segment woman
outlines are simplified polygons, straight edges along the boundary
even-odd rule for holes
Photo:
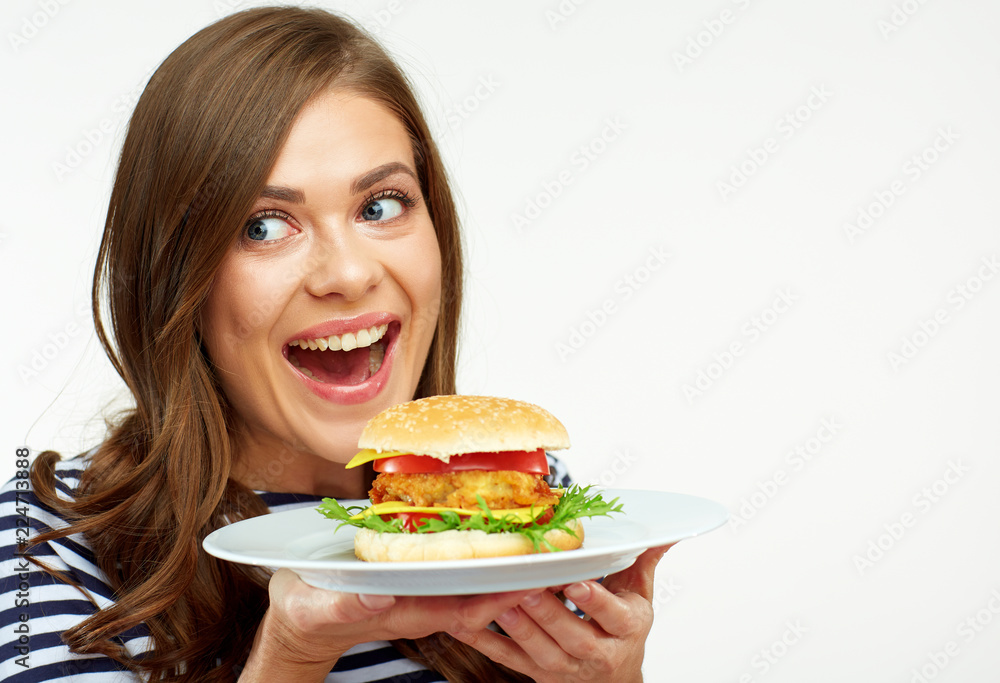
[[[331,496],[364,497],[372,474],[345,474],[363,424],[395,402],[453,391],[462,266],[457,220],[441,161],[406,80],[381,48],[350,24],[323,11],[267,7],[232,15],[196,34],[168,57],[152,77],[129,122],[93,282],[94,315],[99,338],[136,401],[99,448],[67,463],[47,451],[33,464],[30,491],[15,481],[5,487],[1,504],[29,512],[34,529],[55,528],[36,544],[34,562],[47,570],[23,571],[32,598],[3,630],[19,639],[4,649],[0,673],[14,682],[87,674],[104,681],[116,670],[161,681],[320,681],[345,669],[375,679],[404,674],[421,680],[493,680],[638,679],[651,613],[652,572],[664,549],[652,550],[619,575],[564,588],[590,619],[582,621],[549,591],[527,591],[474,597],[399,598],[338,593],[311,588],[286,569],[273,574],[216,560],[200,550],[205,535],[230,522]],[[12,536],[3,543],[11,566],[22,567]],[[29,623],[27,641],[15,635],[17,620]],[[3,588],[14,592],[21,585],[15,573]],[[485,628],[496,620],[507,636]]]

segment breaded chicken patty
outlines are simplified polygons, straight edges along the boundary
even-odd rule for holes
[[[540,475],[511,471],[495,471],[472,470],[460,472],[428,474],[382,473],[376,478],[369,494],[373,505],[389,501],[403,501],[418,506],[439,506],[472,509],[478,507],[476,495],[481,496],[490,509],[499,510],[524,507],[554,505],[558,502],[558,498]]]

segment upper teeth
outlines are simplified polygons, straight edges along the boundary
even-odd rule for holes
[[[387,332],[388,324],[382,325],[347,333],[312,339],[300,339],[289,342],[289,346],[297,346],[314,350],[343,350],[348,351],[362,347],[367,347],[381,339]]]

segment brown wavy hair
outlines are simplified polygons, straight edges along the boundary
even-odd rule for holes
[[[58,497],[53,481],[57,453],[46,451],[35,461],[31,477],[37,498],[66,518],[70,527],[40,535],[38,543],[82,532],[115,592],[116,604],[96,612],[62,635],[74,652],[109,656],[154,681],[233,681],[242,667],[267,604],[267,574],[258,569],[216,560],[200,548],[206,535],[229,522],[267,513],[263,500],[230,476],[236,454],[231,436],[234,414],[219,386],[198,333],[199,315],[219,266],[260,193],[298,112],[315,95],[333,86],[375,99],[394,113],[411,136],[417,173],[442,254],[442,303],[433,342],[415,396],[455,393],[455,361],[462,293],[462,260],[458,220],[443,165],[411,88],[396,64],[374,40],[347,20],[321,10],[282,7],[253,9],[228,16],[194,35],[171,54],[153,74],[136,107],[122,149],[93,281],[92,306],[98,338],[134,398],[135,406],[111,427],[107,440],[94,452],[73,501]],[[414,641],[394,641],[398,650],[454,680],[527,680],[441,633]],[[148,628],[155,648],[137,659],[130,656],[114,637],[140,624]]]

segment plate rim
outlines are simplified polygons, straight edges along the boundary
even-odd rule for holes
[[[627,554],[637,551],[634,556],[649,548],[675,543],[704,534],[719,528],[728,521],[730,514],[727,508],[717,501],[686,493],[646,489],[613,489],[595,486],[592,489],[606,496],[621,498],[632,494],[662,496],[677,500],[682,499],[705,508],[701,513],[707,518],[693,530],[674,533],[675,539],[650,542],[645,538],[639,538],[613,545],[590,548],[585,547],[564,553],[543,553],[494,558],[479,558],[459,560],[440,560],[369,563],[358,560],[323,560],[296,558],[262,558],[231,551],[218,545],[219,538],[231,534],[234,527],[267,518],[272,524],[277,517],[309,516],[306,511],[315,512],[316,505],[311,504],[235,522],[214,531],[203,539],[202,546],[208,554],[223,560],[246,565],[308,571],[344,572],[361,575],[377,572],[393,572],[459,570],[513,566],[529,563],[550,563],[573,562],[577,559],[594,558],[610,554]],[[363,499],[346,499],[341,503],[369,503]],[[715,518],[711,520],[710,513],[714,513]]]

